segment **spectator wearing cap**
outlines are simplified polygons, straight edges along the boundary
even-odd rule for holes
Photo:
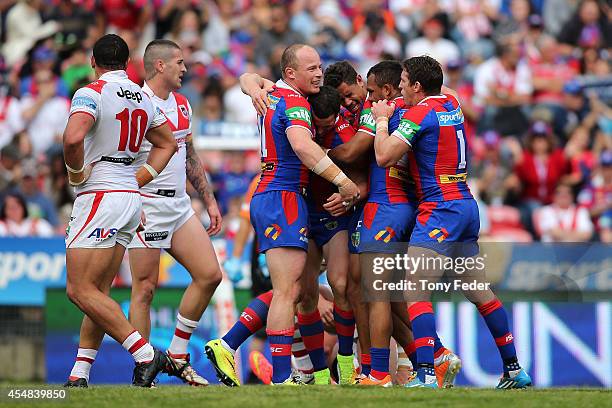
[[[475,94],[474,100],[477,105],[484,109],[484,115],[479,125],[482,130],[495,129],[503,135],[520,135],[528,125],[524,111],[525,107],[530,103],[533,87],[531,73],[527,64],[521,60],[520,48],[516,42],[509,42],[498,46],[497,56],[486,61],[477,68],[474,78]]]
[[[23,197],[18,194],[10,193],[5,196],[0,209],[0,237],[49,237],[53,235],[53,228],[46,220],[29,216],[29,212]]]
[[[552,203],[537,210],[534,214],[534,219],[535,229],[542,242],[587,242],[591,239],[594,229],[588,210],[583,207],[576,206],[573,193],[571,186],[560,183],[555,189]]]
[[[425,55],[429,55],[437,60],[445,68],[448,62],[452,60],[458,60],[460,57],[460,52],[458,46],[450,40],[442,37],[444,30],[443,24],[439,19],[434,17],[425,21],[422,28],[423,36],[415,39],[409,42],[406,47],[406,56],[409,57]]]
[[[36,162],[32,158],[21,162],[21,176],[18,187],[12,191],[22,196],[26,200],[28,212],[33,218],[44,218],[54,227],[58,226],[59,222],[56,209],[53,203],[40,189],[40,176]]]
[[[388,31],[385,27],[385,21],[381,10],[367,12],[365,19],[365,26],[347,43],[347,51],[358,63],[358,72],[365,72],[372,66],[380,61],[384,57],[388,58],[391,57],[397,59],[401,54],[401,44],[394,34]]]
[[[590,112],[590,107],[587,99],[585,98],[582,87],[578,81],[573,80],[564,84],[562,91],[562,110],[555,117],[555,129],[563,129],[564,134],[570,134],[574,128],[580,125]]]
[[[600,230],[601,228],[601,218],[605,215],[609,216],[612,209],[612,150],[607,150],[602,153],[599,158],[599,164],[595,170],[591,173],[591,177],[588,185],[578,194],[578,202],[588,210],[591,217]]]
[[[565,45],[565,49],[567,53],[571,53],[575,47],[590,48],[608,48],[612,47],[612,26],[609,21],[606,12],[604,12],[596,0],[583,0],[575,13],[565,24],[562,28],[559,34],[559,42]]]
[[[552,201],[554,190],[563,177],[569,172],[569,164],[562,149],[556,147],[556,141],[551,128],[546,122],[536,121],[531,126],[525,141],[525,147],[519,157],[515,157],[515,163],[513,174],[509,177],[508,184],[512,190],[516,191],[520,196],[520,206],[523,223],[530,230],[533,210],[542,206],[550,204]]]
[[[67,98],[70,96],[68,88],[64,81],[53,73],[58,60],[58,56],[56,52],[46,44],[42,44],[34,50],[31,57],[32,63],[32,74],[27,76],[21,80],[19,92],[21,96],[31,96],[36,97],[40,91],[38,79],[40,74],[46,78],[51,75],[55,95]],[[48,91],[51,92],[50,88]]]
[[[54,21],[48,21],[43,24],[40,11],[43,6],[43,0],[20,0],[8,11],[6,19],[6,41],[1,49],[4,55],[8,66],[14,66],[21,61],[36,42],[42,39],[50,37],[57,32],[60,28],[59,24]]]
[[[280,60],[283,52],[286,47],[292,44],[304,42],[304,37],[299,33],[292,30],[289,26],[289,12],[286,6],[277,2],[271,8],[271,22],[270,29],[261,33],[256,43],[255,50],[256,63],[258,68],[267,70],[272,73],[273,79],[278,79],[281,77],[280,66]]]

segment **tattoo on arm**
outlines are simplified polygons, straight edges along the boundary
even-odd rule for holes
[[[214,195],[210,184],[208,183],[206,175],[200,159],[193,145],[193,141],[190,137],[186,142],[186,174],[188,179],[203,200],[205,204],[209,202],[210,199],[214,199]]]

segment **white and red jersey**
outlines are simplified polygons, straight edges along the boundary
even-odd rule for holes
[[[186,193],[186,140],[191,135],[192,117],[192,109],[186,97],[176,92],[171,92],[168,98],[164,100],[155,95],[149,86],[145,83],[142,89],[151,99],[156,106],[164,113],[168,120],[168,123],[173,132],[178,146],[178,150],[172,157],[167,165],[157,178],[141,188],[141,192],[157,193],[160,189],[167,192],[174,191],[174,197],[183,197]],[[139,166],[145,163],[151,148],[150,142],[145,141],[137,158],[137,163]]]
[[[90,178],[83,184],[75,189],[77,193],[96,190],[138,190],[135,174],[138,167],[134,160],[139,152],[146,133],[149,129],[163,125],[168,120],[136,83],[129,80],[124,70],[106,72],[96,81],[78,90],[73,97],[70,110],[71,115],[78,112],[91,115],[96,122],[84,139],[85,165],[95,163]]]

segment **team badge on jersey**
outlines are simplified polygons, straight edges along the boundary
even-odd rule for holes
[[[179,110],[183,116],[183,117],[188,118],[188,111],[185,105],[178,105]]]

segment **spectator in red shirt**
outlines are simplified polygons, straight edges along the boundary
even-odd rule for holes
[[[514,174],[510,175],[511,180],[509,184],[511,188],[520,192],[520,207],[523,222],[525,226],[533,231],[531,219],[533,210],[540,207],[551,203],[555,188],[561,180],[569,171],[569,162],[566,158],[562,149],[556,148],[555,137],[550,126],[546,122],[536,121],[532,125],[525,141],[525,148],[520,156],[515,159]]]
[[[96,14],[98,27],[100,33],[109,32],[115,32],[122,29],[135,31],[138,35],[142,33],[145,26],[149,21],[153,14],[152,3],[148,0],[101,0],[98,5]]]

